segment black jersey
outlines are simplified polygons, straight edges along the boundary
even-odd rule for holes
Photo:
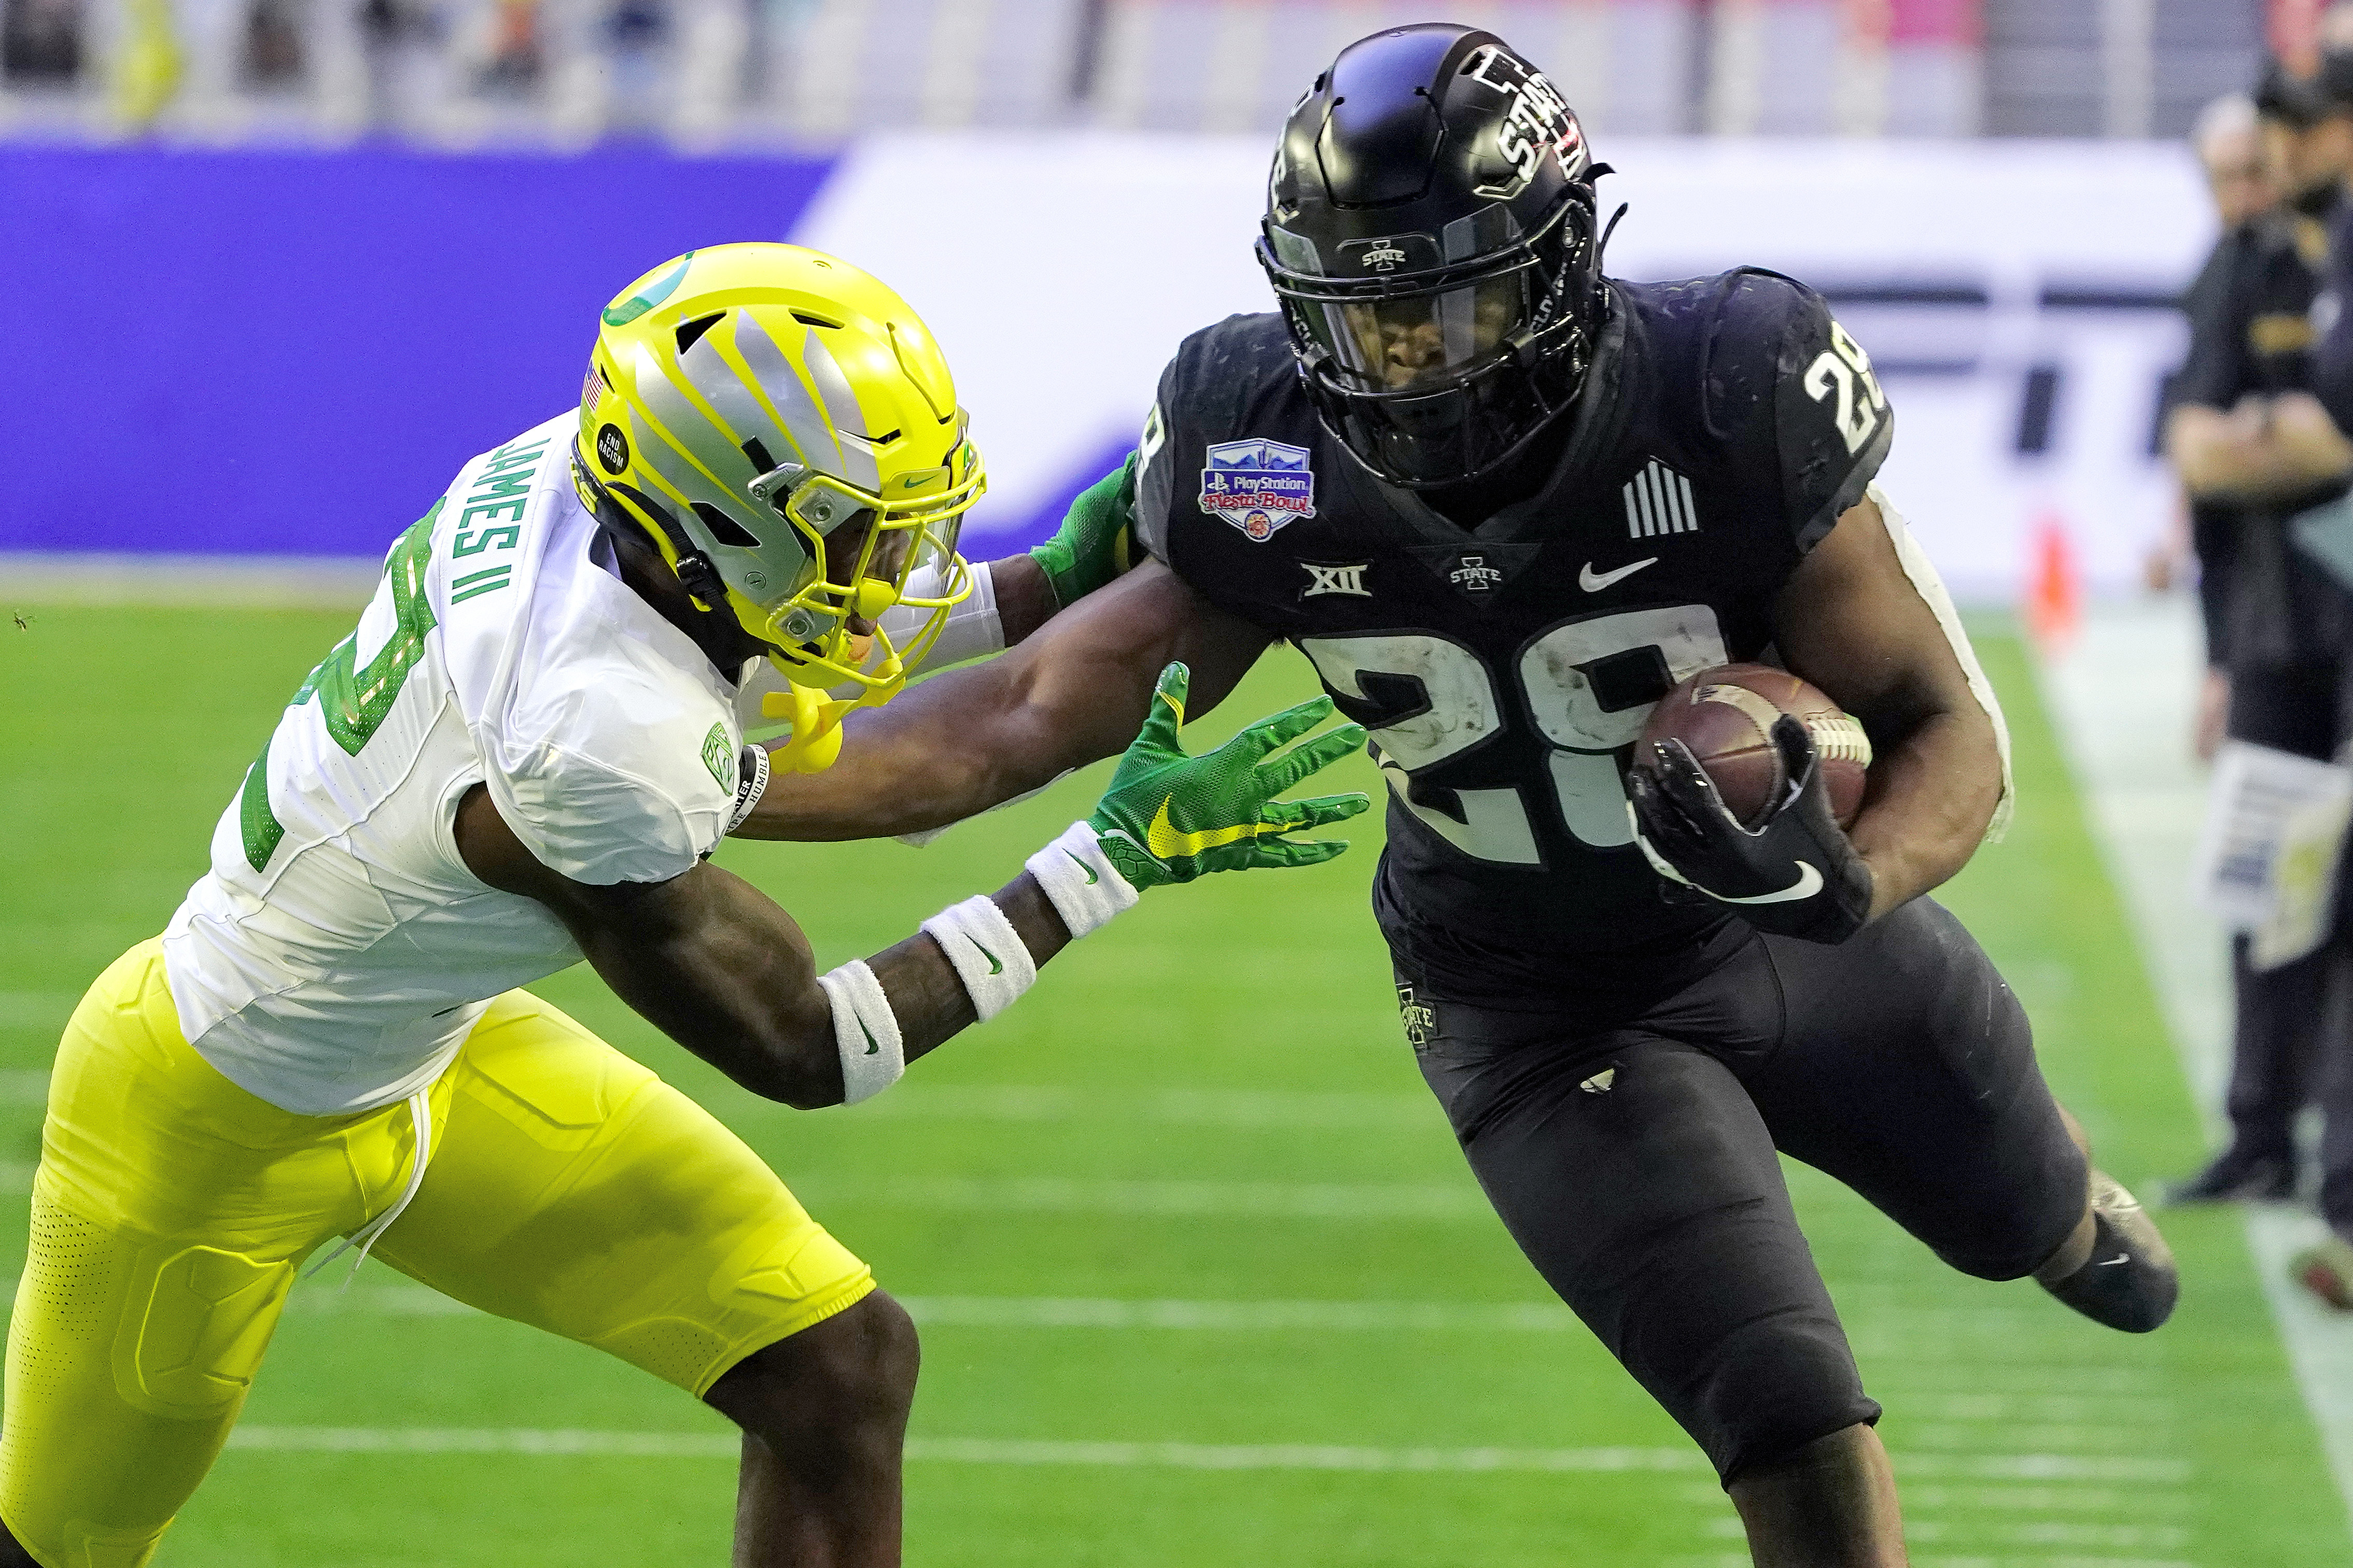
[[[1630,975],[1647,954],[1686,954],[1725,922],[1718,905],[1674,900],[1634,846],[1621,770],[1651,707],[1672,684],[1704,668],[1765,651],[1775,595],[1805,554],[1861,497],[1890,446],[1893,416],[1863,352],[1802,284],[1749,268],[1703,280],[1610,286],[1610,314],[1577,410],[1557,429],[1558,462],[1539,492],[1466,531],[1409,492],[1377,482],[1326,432],[1302,391],[1282,322],[1275,314],[1233,318],[1189,337],[1164,374],[1141,450],[1138,537],[1205,598],[1300,647],[1344,712],[1366,724],[1393,798],[1377,903],[1392,944],[1434,984],[1468,994],[1594,971]]]
[[[2193,289],[2190,353],[2175,390],[2179,402],[2229,411],[2243,398],[2313,390],[2329,404],[2336,381],[2321,375],[2317,359],[2328,356],[2316,331],[2340,313],[2323,301],[2332,249],[2330,224],[2341,244],[2348,212],[2345,203],[2334,199],[2313,214],[2290,210],[2268,215],[2249,226],[2220,283],[2202,278]],[[2224,534],[2231,540],[2221,628],[2233,667],[2260,667],[2337,659],[2346,637],[2348,615],[2344,594],[2318,563],[2293,547],[2286,534],[2285,518],[2343,490],[2341,481],[2264,508],[2201,508],[2194,518],[2211,540]],[[2331,405],[2341,423],[2346,410]]]
[[[2214,341],[2239,333],[2234,303],[2242,276],[2258,264],[2264,246],[2264,232],[2253,221],[2229,230],[2218,238],[2198,275],[2182,295],[2180,306],[2189,331],[2189,349],[2183,366],[2164,382],[2162,416],[2168,418],[2175,408],[2192,400],[2203,382],[2211,385],[2227,351]],[[2244,520],[2242,507],[2192,498],[2189,503],[2190,543],[2199,572],[2198,592],[2209,667],[2221,668],[2229,662],[2231,572]]]

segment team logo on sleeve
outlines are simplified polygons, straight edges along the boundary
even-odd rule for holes
[[[736,749],[730,741],[723,725],[714,723],[706,736],[702,750],[703,763],[721,789],[733,792],[738,788]]]
[[[1250,439],[1208,446],[1199,503],[1205,513],[1226,520],[1255,542],[1263,542],[1293,519],[1314,516],[1314,479],[1308,449],[1263,439]]]

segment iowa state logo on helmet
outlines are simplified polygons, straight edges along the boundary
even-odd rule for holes
[[[1511,100],[1495,130],[1493,153],[1504,167],[1475,190],[1476,195],[1493,199],[1512,200],[1534,182],[1546,151],[1556,154],[1564,179],[1577,180],[1590,160],[1577,119],[1549,79],[1504,46],[1482,46],[1465,68],[1464,76]]]
[[[1293,519],[1314,516],[1314,479],[1308,449],[1263,439],[1248,439],[1208,446],[1199,503],[1204,511],[1229,521],[1253,542],[1263,542]]]

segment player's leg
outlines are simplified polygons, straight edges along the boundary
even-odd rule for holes
[[[1873,1427],[1857,1425],[1820,1438],[1783,1458],[1753,1468],[1727,1489],[1743,1522],[1757,1568],[1847,1568],[1848,1564],[1903,1563],[1901,1522],[1894,1478],[1886,1450]],[[1823,1543],[1834,1543],[1848,1555],[1824,1555]]]
[[[452,1067],[443,1141],[415,1203],[378,1244],[377,1255],[426,1284],[489,1312],[534,1325],[613,1353],[711,1403],[745,1430],[736,1560],[739,1564],[883,1565],[898,1562],[900,1456],[917,1366],[913,1328],[898,1306],[874,1291],[870,1271],[803,1212],[776,1174],[706,1111],[557,1011],[521,992],[494,1003]]]
[[[2168,1249],[2129,1193],[2090,1164],[2087,1148],[2041,1077],[2024,1010],[1978,946],[1949,912],[1922,898],[1835,948],[1767,937],[1763,945],[1778,978],[1786,1016],[1782,1046],[1745,1078],[1780,1148],[1849,1184],[1960,1270],[1989,1280],[2032,1277],[2073,1308],[2113,1328],[2146,1332],[2169,1316],[2179,1287]]]
[[[1759,1564],[1878,1568],[1905,1561],[1884,1456],[1870,1429],[1879,1407],[1863,1394],[1852,1353],[1792,1211],[1769,1134],[1732,1071],[1699,1047],[1630,1030],[1563,1040],[1559,1011],[1517,1014],[1432,999],[1417,984],[1409,1026],[1424,1074],[1444,1106],[1476,1175],[1518,1244],[1551,1286],[1708,1454],[1749,1526],[1751,1548]]]
[[[183,1039],[153,942],[120,959],[96,984],[69,1023],[55,1062],[27,1258],[9,1329],[5,1427],[0,1429],[0,1508],[14,1551],[0,1551],[0,1563],[40,1563],[46,1568],[139,1568],[218,1456],[257,1372],[301,1258],[322,1239],[357,1226],[395,1187],[406,1150],[406,1113],[318,1120],[279,1111],[217,1075]]]
[[[722,1376],[704,1397],[745,1430],[736,1529],[738,1564],[896,1562],[902,1511],[900,1463],[919,1356],[914,1326],[902,1307],[879,1289],[840,1312],[752,1353]]]

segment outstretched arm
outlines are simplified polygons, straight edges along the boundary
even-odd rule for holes
[[[839,760],[821,773],[776,773],[736,837],[805,840],[852,839],[921,831],[955,823],[1123,749],[1145,718],[1158,672],[1172,660],[1190,667],[1195,711],[1209,710],[1231,689],[1269,642],[1268,635],[1205,602],[1163,564],[1148,561],[1049,620],[1038,632],[998,658],[924,680],[883,707],[850,715]]]
[[[809,942],[787,912],[744,879],[707,861],[668,882],[593,885],[563,877],[536,859],[501,816],[484,785],[475,785],[460,802],[454,827],[468,868],[490,886],[539,900],[565,921],[586,958],[621,999],[675,1040],[755,1094],[804,1109],[841,1103],[845,1082],[831,1001],[819,984]],[[920,931],[867,961],[900,1026],[902,1061],[920,1057],[977,1019],[976,1010],[938,941]],[[1024,872],[993,899],[1037,965],[1067,946],[1070,931],[1032,876]]]
[[[805,1109],[859,1100],[888,1088],[910,1060],[1018,999],[1045,961],[1135,902],[1141,890],[1222,870],[1315,865],[1344,851],[1345,840],[1298,840],[1287,834],[1350,817],[1369,805],[1362,794],[1285,802],[1277,796],[1365,742],[1363,730],[1348,724],[1290,746],[1333,712],[1321,697],[1250,725],[1215,751],[1189,758],[1178,743],[1187,685],[1182,664],[1160,671],[1146,717],[1095,810],[1028,860],[1025,872],[989,899],[969,899],[944,910],[903,942],[818,977],[808,944],[791,917],[751,886],[706,861],[662,883],[586,884],[559,874],[533,857],[480,784],[461,799],[453,828],[461,858],[485,884],[540,901],[564,921],[586,956],[625,1001],[676,1040],[754,1091]]]

